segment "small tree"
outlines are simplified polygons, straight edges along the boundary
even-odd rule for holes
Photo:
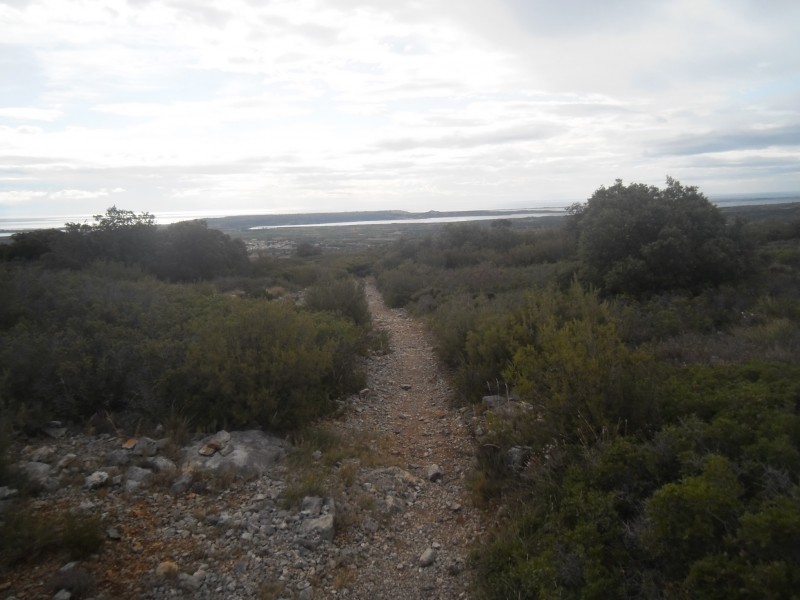
[[[739,227],[727,224],[723,214],[695,187],[685,187],[668,176],[665,189],[634,183],[626,186],[618,179],[613,186],[599,188],[585,204],[570,207],[572,223],[579,235],[579,255],[584,278],[608,292],[639,295],[673,289],[696,289],[734,279],[746,271],[750,252]]]

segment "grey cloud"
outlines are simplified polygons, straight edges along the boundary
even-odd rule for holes
[[[667,5],[666,0],[653,0],[646,2],[639,0],[563,0],[557,3],[550,0],[505,0],[513,15],[516,16],[523,28],[541,36],[579,35],[606,30],[616,31],[628,29],[631,23],[651,17],[660,10],[660,5]]]
[[[690,155],[723,152],[737,150],[743,150],[762,149],[770,147],[800,146],[800,124],[781,127],[773,127],[761,129],[753,129],[725,132],[711,132],[707,134],[687,136],[657,144],[651,154],[658,155]]]
[[[250,38],[257,41],[270,36],[276,31],[284,35],[296,35],[302,37],[319,44],[333,44],[338,41],[339,31],[335,28],[308,22],[304,23],[293,23],[282,17],[270,14],[260,17],[259,21],[261,25],[250,34]]]
[[[468,148],[489,145],[497,145],[546,139],[561,134],[562,128],[547,124],[537,126],[510,128],[488,132],[464,134],[458,133],[450,134],[434,138],[404,138],[384,141],[378,144],[378,148],[389,150],[405,150],[417,148]]]
[[[691,167],[695,168],[730,171],[725,177],[742,178],[752,178],[754,171],[760,176],[798,173],[798,159],[791,157],[765,157],[757,156],[731,160],[710,156],[708,156],[693,160]]]
[[[173,0],[167,4],[176,9],[192,20],[202,22],[210,26],[221,27],[233,16],[229,13],[210,6],[187,0]]]

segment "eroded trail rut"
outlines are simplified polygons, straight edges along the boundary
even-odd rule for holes
[[[465,569],[466,557],[483,530],[479,512],[467,498],[464,481],[475,455],[465,412],[451,407],[452,392],[443,368],[434,353],[430,334],[421,322],[410,317],[401,309],[388,309],[372,282],[367,284],[367,297],[375,324],[390,334],[392,353],[371,359],[368,374],[369,392],[354,402],[354,407],[342,425],[356,435],[371,437],[382,436],[389,453],[397,458],[400,466],[418,479],[408,484],[413,490],[399,501],[403,504],[389,523],[364,542],[372,546],[349,588],[352,597],[396,599],[407,598],[468,598],[469,576]]]

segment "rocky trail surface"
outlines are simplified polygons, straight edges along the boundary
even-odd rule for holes
[[[184,448],[170,448],[169,439],[126,436],[117,431],[100,434],[78,433],[55,427],[44,437],[16,450],[17,465],[44,489],[29,506],[38,517],[72,513],[77,522],[99,520],[105,540],[99,553],[71,563],[58,555],[32,561],[0,575],[0,599],[56,598],[159,599],[173,598],[290,599],[350,598],[355,599],[469,599],[470,575],[466,567],[467,555],[484,531],[481,512],[469,501],[464,482],[474,458],[472,433],[476,420],[471,410],[451,408],[451,390],[424,325],[401,310],[387,309],[373,284],[367,284],[367,297],[376,326],[388,333],[392,352],[368,358],[368,388],[343,403],[342,416],[323,425],[354,447],[360,443],[368,452],[327,463],[324,447],[312,453],[315,464],[329,464],[323,493],[304,495],[293,505],[285,500],[305,466],[292,461],[293,449],[284,441],[260,432],[219,432]],[[0,510],[5,511],[17,492],[0,487]]]

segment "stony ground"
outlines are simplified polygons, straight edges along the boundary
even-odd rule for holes
[[[285,599],[341,598],[364,599],[452,599],[469,597],[470,574],[465,564],[469,551],[484,532],[483,514],[470,503],[464,480],[472,464],[474,416],[467,410],[450,408],[451,390],[423,325],[400,310],[387,309],[373,285],[367,285],[368,299],[376,325],[389,333],[392,352],[369,358],[367,390],[345,402],[341,416],[323,426],[357,451],[328,462],[325,448],[313,453],[310,465],[287,457],[251,476],[188,474],[179,452],[169,453],[163,444],[151,451],[123,447],[129,436],[116,432],[98,435],[70,432],[56,439],[41,439],[18,451],[18,459],[39,476],[47,489],[33,501],[32,510],[41,516],[71,512],[81,519],[101,519],[106,540],[100,553],[73,564],[58,556],[36,560],[0,577],[0,598],[182,598]],[[307,475],[323,478],[321,494],[309,494],[293,505],[286,502],[287,494]]]

